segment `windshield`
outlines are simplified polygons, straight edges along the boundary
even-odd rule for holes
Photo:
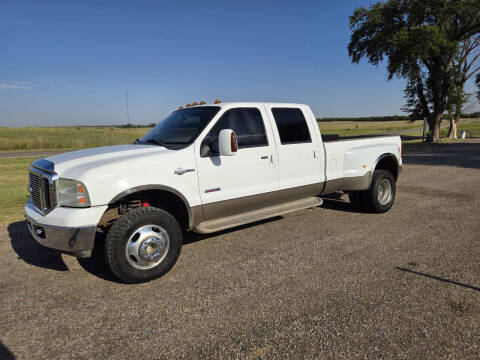
[[[193,107],[175,111],[166,118],[158,123],[155,127],[139,140],[134,143],[139,144],[154,144],[164,146],[171,149],[178,149],[186,147],[194,141],[215,115],[219,111],[220,107],[214,106],[202,106],[200,107]]]

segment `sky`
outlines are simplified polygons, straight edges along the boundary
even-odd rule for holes
[[[195,101],[249,101],[294,102],[309,104],[317,117],[364,116],[402,114],[404,81],[400,80],[388,81],[384,66],[375,67],[365,62],[353,65],[348,57],[347,46],[350,35],[348,19],[357,6],[368,5],[367,1],[291,1],[269,0],[169,1],[102,1],[0,0],[0,126],[39,126],[123,124],[127,122],[125,92],[128,88],[130,122],[136,124],[156,123],[181,105]]]

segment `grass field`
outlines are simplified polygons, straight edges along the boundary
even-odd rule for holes
[[[0,127],[0,151],[27,150],[76,149],[130,143],[136,139],[143,136],[150,128],[133,128],[129,129],[110,127],[27,127],[20,128]]]
[[[423,121],[413,121],[415,122],[405,121],[368,122],[367,121],[361,122],[345,121],[317,122],[322,134],[338,134],[341,136],[351,136],[369,134],[377,134],[397,132],[397,131],[413,129],[422,127]]]
[[[28,175],[27,170],[31,161],[32,161],[36,158],[27,158],[5,159],[0,159],[0,223],[5,223],[21,219],[24,213],[23,208],[29,196],[27,189],[28,181]]]

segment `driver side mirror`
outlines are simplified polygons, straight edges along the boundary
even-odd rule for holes
[[[238,151],[238,145],[237,138],[234,131],[230,129],[224,129],[220,131],[219,136],[218,142],[219,148],[219,156],[231,156],[235,155]]]

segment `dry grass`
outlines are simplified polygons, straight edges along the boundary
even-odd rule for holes
[[[127,129],[111,127],[56,127],[52,128],[44,127],[26,127],[20,128],[0,127],[0,151],[23,150],[40,150],[63,149],[76,149],[111,145],[131,143],[137,138],[142,137],[150,128],[137,128]]]
[[[27,158],[5,159],[0,159],[0,223],[2,223],[19,220],[23,217],[25,203],[27,202],[29,195],[27,190],[28,180],[28,169],[30,162],[36,158]]]
[[[331,130],[343,130],[348,128],[353,129],[357,127],[360,129],[373,129],[392,128],[399,129],[412,128],[416,128],[421,127],[423,122],[420,120],[418,120],[413,122],[409,121],[387,121],[383,122],[373,121],[369,122],[369,121],[356,122],[352,121],[340,121],[322,122],[318,122],[320,129]]]
[[[422,127],[422,121],[418,120],[413,122],[409,121],[396,121],[374,122],[370,122],[364,121],[360,122],[346,121],[318,122],[318,126],[323,134],[338,134],[341,136],[349,136],[369,134],[377,134],[397,132],[403,130],[413,129]]]

